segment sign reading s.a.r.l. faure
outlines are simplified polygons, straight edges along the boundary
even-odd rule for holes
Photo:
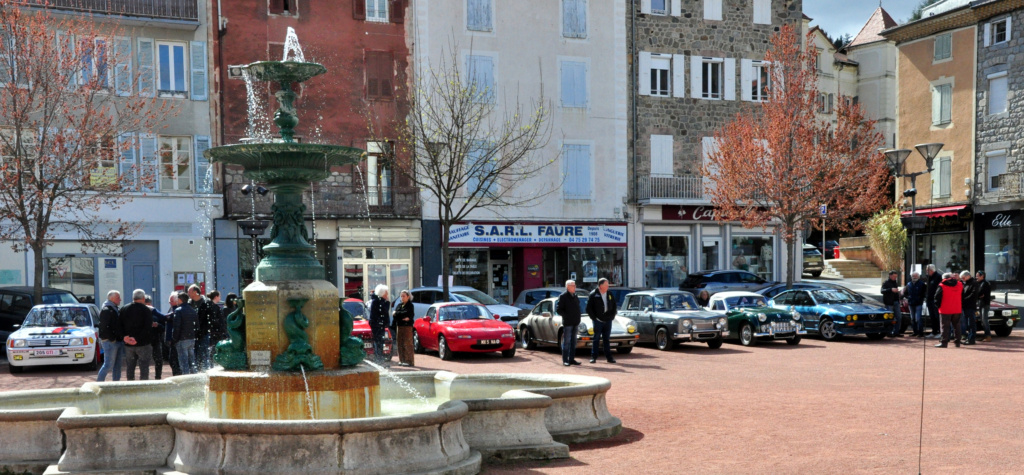
[[[509,247],[554,246],[592,246],[621,247],[627,245],[627,226],[623,224],[538,223],[521,224],[485,223],[465,223],[452,226],[449,233],[449,244],[456,247],[478,247],[482,246]]]

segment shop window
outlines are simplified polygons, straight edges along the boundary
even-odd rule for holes
[[[970,239],[969,232],[955,232],[951,233],[917,235],[917,255],[916,262],[921,264],[922,268],[930,264],[934,264],[940,273],[949,272],[958,273],[964,270],[969,270],[970,251],[969,247]]]
[[[341,252],[343,277],[343,292],[346,297],[368,300],[371,294],[378,285],[385,285],[389,288],[391,300],[395,300],[402,290],[409,290],[411,286],[411,248],[343,248]]]
[[[732,255],[731,268],[751,272],[766,280],[774,280],[774,237],[744,236],[732,238]]]
[[[984,270],[986,270],[988,279],[996,281],[1014,281],[1018,279],[1019,272],[1020,226],[1008,226],[1003,228],[989,229],[984,232]]]
[[[618,286],[623,285],[624,249],[618,248],[570,248],[568,256],[568,268],[571,280],[574,274],[578,287],[588,290],[596,288],[597,281],[601,278],[607,278],[612,286]]]
[[[58,258],[46,258],[47,281],[46,286],[68,291],[75,295],[81,302],[94,302],[96,293],[95,284],[95,260],[91,257],[60,257]]]
[[[645,241],[645,258],[644,262],[645,282],[645,287],[668,288],[678,288],[679,284],[688,276],[689,242],[689,236],[646,236]]]
[[[450,251],[448,269],[453,278],[454,285],[463,285],[471,287],[478,290],[485,291],[489,288],[488,281],[489,272],[488,265],[489,254],[487,249],[459,249]]]

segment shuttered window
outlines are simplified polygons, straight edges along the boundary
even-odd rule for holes
[[[493,31],[492,16],[492,0],[466,0],[467,4],[467,29],[474,31]]]
[[[933,198],[948,198],[951,193],[951,157],[940,157],[931,174],[932,184],[932,190]]]
[[[670,176],[674,174],[673,165],[673,136],[669,135],[651,135],[650,141],[651,145],[651,176],[666,175]]]
[[[932,96],[932,125],[943,125],[951,122],[951,110],[952,88],[952,84],[933,85]]]
[[[123,186],[125,191],[136,191],[138,188],[138,170],[136,163],[137,144],[135,138],[132,134],[122,134],[118,136],[118,148],[120,152],[119,173],[123,180]]]
[[[393,97],[393,73],[394,73],[392,52],[367,52],[365,57],[366,79],[366,89],[367,97],[371,99],[389,99]]]
[[[467,68],[468,85],[472,87],[472,92],[477,98],[477,102],[494,102],[495,94],[494,61],[492,57],[480,55],[471,55],[467,57]]]
[[[114,73],[114,82],[116,94],[120,96],[129,96],[132,92],[132,43],[131,38],[125,37],[116,37],[114,40],[113,59],[115,64]]]
[[[704,20],[713,20],[718,21],[722,20],[722,0],[704,0],[703,4],[704,6]]]
[[[140,96],[149,97],[155,96],[156,92],[156,88],[154,41],[149,38],[138,38],[137,43],[137,59],[139,68],[138,89]]]
[[[587,200],[591,198],[591,146],[583,144],[564,144],[562,152],[564,180],[563,187],[563,195],[565,199]]]
[[[206,50],[206,42],[194,41],[190,43],[190,71],[191,93],[191,100],[204,101],[208,99],[207,61]]]
[[[575,108],[586,108],[588,96],[587,92],[587,65],[585,62],[571,61],[562,61],[560,70],[561,78],[561,103],[562,107]]]
[[[769,25],[772,23],[771,0],[754,0],[753,5],[753,24],[764,24]]]
[[[363,0],[366,2],[365,17],[366,21],[379,22],[388,22],[388,0]]]
[[[205,193],[203,194],[213,193],[213,181],[212,168],[210,162],[203,154],[211,145],[209,136],[198,135],[194,137],[195,155],[195,167],[196,175],[195,180],[197,193]]]
[[[586,0],[562,0],[562,18],[563,22],[562,33],[564,37],[571,38],[587,38],[587,4]]]
[[[158,90],[161,96],[168,97],[184,97],[187,90],[186,79],[186,45],[182,43],[157,42],[157,54]]]
[[[988,76],[989,85],[988,98],[988,114],[990,115],[1003,113],[1007,112],[1008,108],[1007,96],[1008,94],[1008,78],[1006,71],[994,74]]]
[[[942,34],[935,37],[933,60],[938,61],[948,59],[951,57],[951,36],[950,32],[945,34]]]
[[[1006,150],[986,152],[988,183],[988,188],[990,191],[999,189],[1002,186],[1000,182],[1001,176],[1007,172],[1006,154]]]
[[[471,195],[475,193],[477,198],[488,195],[494,195],[498,193],[497,177],[495,173],[495,165],[494,161],[496,157],[489,153],[488,144],[480,142],[474,145],[474,148],[466,154],[467,190],[467,196]]]

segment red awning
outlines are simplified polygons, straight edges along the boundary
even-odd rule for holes
[[[940,207],[936,208],[922,209],[917,209],[917,215],[931,218],[942,217],[957,216],[959,211],[965,209],[968,205],[957,205],[959,206]],[[902,212],[902,216],[909,216],[912,214],[910,210],[906,210]]]

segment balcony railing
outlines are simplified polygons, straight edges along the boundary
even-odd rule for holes
[[[119,15],[129,17],[140,17],[173,20],[198,21],[198,0],[18,0],[18,3],[41,7],[45,5],[55,10],[66,10],[99,14]]]
[[[421,210],[418,189],[414,187],[377,187],[374,193],[367,193],[364,187],[346,184],[321,183],[314,186],[312,194],[308,190],[303,196],[303,201],[306,206],[306,216],[312,218],[315,211],[315,217],[319,219],[358,218],[402,218],[415,219],[420,217]],[[248,195],[242,194],[241,189],[245,184],[236,183],[225,186],[224,195],[227,217],[234,219],[243,219],[251,217],[255,211],[256,218],[265,218],[271,216],[271,206],[274,200],[274,194],[270,191],[265,197],[255,193]],[[312,196],[316,197],[316,202],[312,203]]]
[[[988,191],[989,195],[1000,200],[1015,200],[1024,199],[1024,194],[1022,188],[1022,174],[1018,172],[1009,172],[993,177],[991,184],[997,187],[995,190]]]
[[[637,199],[641,201],[660,200],[704,200],[704,185],[702,177],[696,176],[650,175],[637,177],[638,193]]]

